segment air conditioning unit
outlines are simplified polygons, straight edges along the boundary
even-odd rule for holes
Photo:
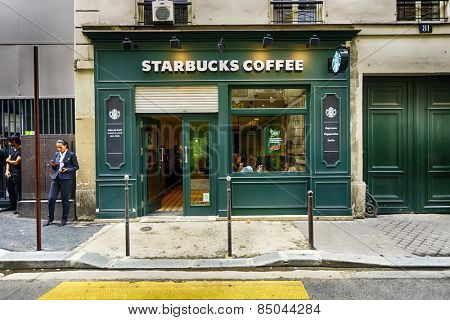
[[[157,0],[152,3],[153,22],[156,24],[168,23],[173,24],[174,22],[174,6],[173,1],[163,0]]]

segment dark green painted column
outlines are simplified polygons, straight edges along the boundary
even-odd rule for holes
[[[135,134],[134,130],[135,126],[135,118],[134,109],[132,106],[131,92],[129,88],[97,88],[96,129],[96,172],[97,178],[96,185],[97,207],[99,211],[96,216],[98,219],[117,218],[124,216],[124,175],[130,175],[130,189],[129,197],[130,201],[131,217],[136,216],[137,202],[137,198],[136,185],[137,181],[136,170],[133,159],[133,155],[137,153]],[[123,162],[112,164],[108,162],[107,132],[108,128],[107,122],[111,115],[107,113],[106,102],[111,97],[118,97],[123,104],[120,114],[115,116],[123,117],[123,149]]]

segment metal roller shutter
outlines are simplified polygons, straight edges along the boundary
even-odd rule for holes
[[[212,86],[172,87],[147,87],[136,87],[135,94],[135,101],[136,113],[214,113],[218,112],[218,86]]]

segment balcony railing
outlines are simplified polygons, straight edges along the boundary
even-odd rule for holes
[[[273,18],[272,23],[279,24],[286,24],[309,23],[311,24],[323,22],[322,16],[323,8],[323,1],[304,0],[292,1],[279,0],[277,1],[271,1],[272,11],[272,16]]]
[[[189,7],[192,3],[185,0],[173,0],[174,4],[174,25],[186,25],[190,23],[189,14]],[[138,7],[138,25],[154,25],[153,19],[153,15],[152,2],[156,0],[148,0],[137,3]]]
[[[419,1],[411,0],[397,0],[397,21],[415,21],[419,22],[426,21],[439,21],[443,22],[448,21],[447,11],[448,5],[449,0],[423,0]]]

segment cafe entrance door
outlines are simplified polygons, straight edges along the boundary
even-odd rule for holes
[[[215,127],[215,117],[210,115],[166,116],[142,115],[141,120],[141,158],[140,162],[141,184],[141,215],[215,215],[215,181],[214,170],[215,164],[214,149],[215,137],[213,128]]]

